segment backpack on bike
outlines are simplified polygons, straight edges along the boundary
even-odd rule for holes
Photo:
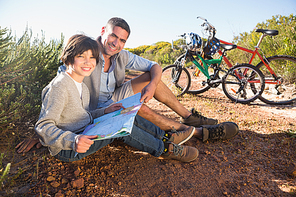
[[[214,37],[213,38],[208,40],[206,43],[204,49],[203,47],[203,51],[206,55],[210,55],[210,56],[215,54],[219,49],[220,47],[220,43],[219,39],[218,39]]]
[[[200,48],[202,45],[202,40],[200,36],[198,34],[194,33],[193,33],[192,32],[187,35],[189,36],[186,36],[186,43],[190,50],[195,51],[199,49],[200,49]]]

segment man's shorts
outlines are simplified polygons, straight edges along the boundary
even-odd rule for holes
[[[131,96],[135,94],[134,93],[132,87],[131,80],[128,81],[123,84],[118,88],[116,88],[113,94],[112,99],[115,102],[119,101],[123,99]]]

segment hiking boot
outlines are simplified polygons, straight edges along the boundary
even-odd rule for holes
[[[172,143],[168,143],[168,148],[165,148],[164,152],[161,156],[165,159],[169,159],[178,160],[182,162],[190,162],[194,160],[198,157],[199,153],[197,149],[193,147],[187,146],[177,145]]]
[[[174,129],[170,132],[166,133],[163,141],[167,141],[166,140],[174,143],[180,145],[188,141],[193,135],[195,131],[195,128],[191,126],[186,129],[182,131],[177,131]]]
[[[188,118],[185,119],[183,118],[182,117],[180,122],[184,124],[196,127],[198,127],[202,125],[216,125],[218,122],[218,120],[204,117],[205,116],[202,116],[200,112],[197,112],[193,107],[191,111],[192,112],[192,116],[191,114]]]
[[[222,140],[231,138],[238,134],[239,129],[237,124],[233,122],[223,122],[223,123],[216,125],[204,125],[202,126],[203,136],[202,141],[204,142],[207,140],[222,139]]]

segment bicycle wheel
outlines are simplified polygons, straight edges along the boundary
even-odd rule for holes
[[[264,90],[265,85],[264,81],[264,76],[260,70],[256,67],[252,65],[248,64],[240,64],[242,65],[237,65],[231,68],[223,78],[222,83],[222,87],[225,94],[228,98],[234,102],[240,103],[247,104],[255,100],[260,95],[261,95]]]
[[[191,67],[187,67],[189,74],[190,72],[191,80],[191,84],[187,92],[193,94],[200,94],[204,92],[205,92],[211,88],[208,84],[208,82],[207,84],[208,78],[200,71],[199,70],[196,72],[197,67],[193,64]],[[211,68],[208,69],[210,75],[212,75],[214,72],[215,71]]]
[[[170,89],[175,96],[180,96],[184,94],[188,89],[190,85],[191,81],[189,73],[186,69],[180,66],[173,64],[174,65],[170,65],[164,68],[162,72],[162,77],[161,79],[164,84]]]
[[[188,70],[191,80],[191,83],[187,91],[187,93],[196,94],[200,94],[210,89],[211,87],[212,86],[209,86],[207,82],[208,78],[200,71],[197,69],[196,65],[192,62],[191,61],[192,65],[188,67],[185,68]],[[217,78],[219,77],[213,77],[214,71],[215,70],[211,67],[209,67],[208,71],[212,79]],[[180,64],[180,61],[184,58],[185,54],[184,54],[177,58],[177,59],[174,64]],[[204,58],[207,59],[212,59],[211,55]],[[190,61],[188,58],[186,61],[187,65]],[[217,87],[219,84],[218,85],[214,84],[212,87]],[[197,59],[199,58],[194,58]]]
[[[271,82],[276,82],[273,76],[266,67],[262,61],[257,66],[262,72],[265,77],[265,90],[258,98],[265,103],[270,104],[284,105],[285,104],[291,104],[296,101],[296,58],[294,57],[282,55],[283,56],[274,56],[267,58],[269,65],[276,74],[279,79],[281,83],[279,85],[275,84],[271,84]]]

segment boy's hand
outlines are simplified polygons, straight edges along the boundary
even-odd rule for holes
[[[104,112],[105,114],[113,112],[121,109],[121,108],[125,109],[125,107],[123,107],[122,103],[116,103],[114,104],[113,104],[107,108],[106,108]]]
[[[18,149],[17,152],[18,153],[25,153],[31,150],[34,146],[35,144],[37,149],[38,148],[42,147],[42,144],[40,142],[38,137],[33,137],[35,138],[29,138],[24,140],[18,144],[15,148]]]
[[[97,138],[97,135],[81,135],[79,136],[78,137],[78,138],[75,143],[77,144],[75,144],[76,150],[74,150],[78,153],[85,153],[90,147],[94,142],[91,140]]]

